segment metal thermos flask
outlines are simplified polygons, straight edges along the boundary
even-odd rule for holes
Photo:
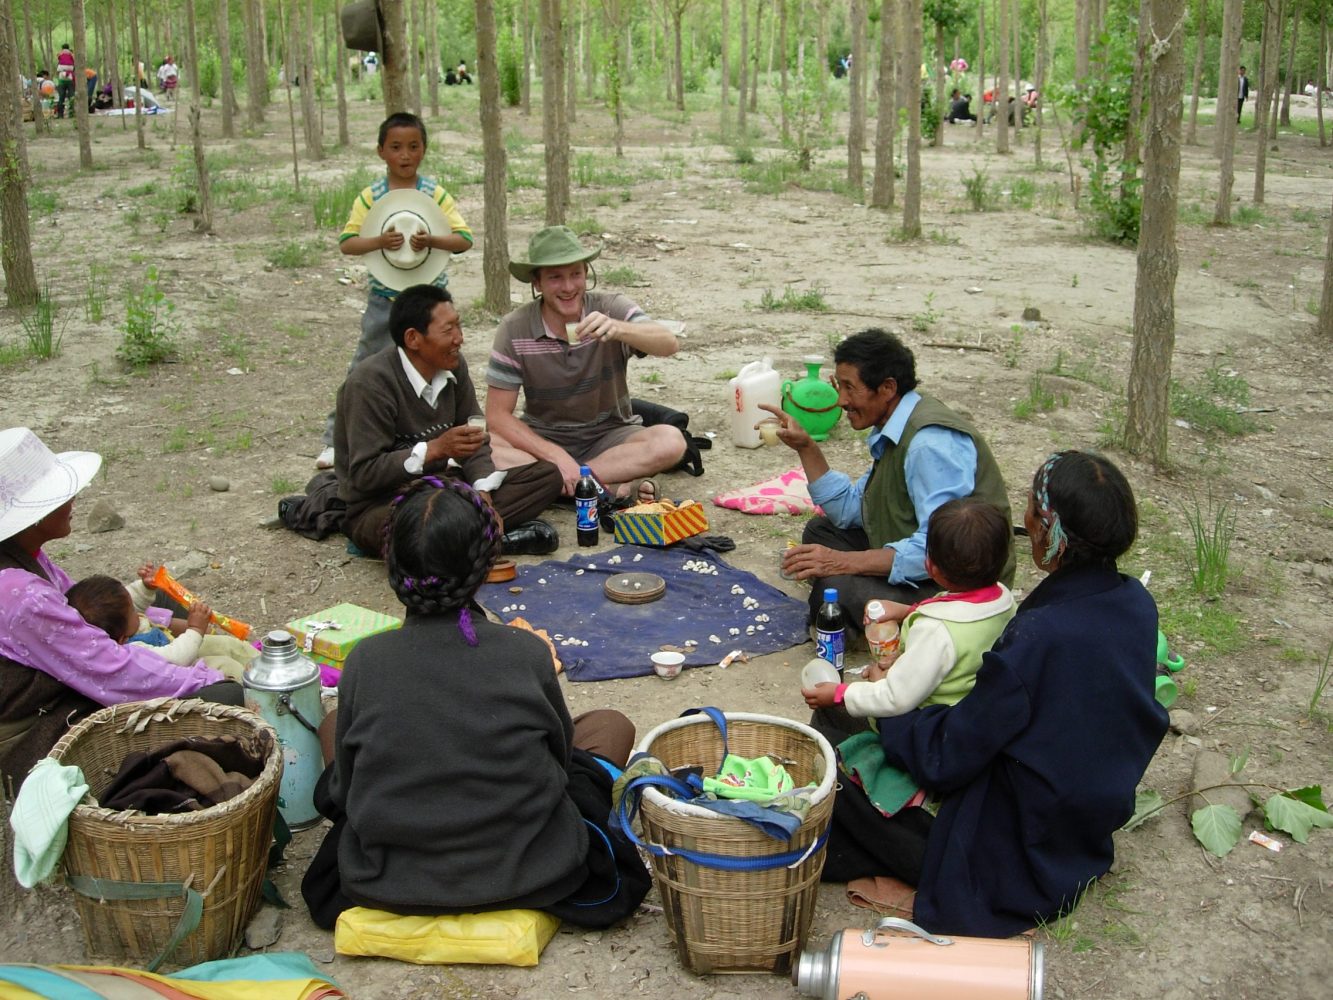
[[[315,825],[321,818],[313,802],[315,783],[324,768],[317,728],[323,718],[318,664],[301,654],[292,635],[284,630],[273,630],[263,639],[260,655],[251,661],[243,675],[247,706],[262,716],[276,731],[282,748],[283,768],[278,803],[283,818],[292,829],[299,829]]]
[[[800,995],[834,1000],[1042,1000],[1044,985],[1044,946],[1027,938],[997,939],[932,935],[907,919],[883,917],[874,929],[848,929],[836,932],[825,950],[801,952],[791,977]]]

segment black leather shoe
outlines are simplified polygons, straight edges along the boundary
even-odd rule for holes
[[[554,526],[540,519],[535,519],[519,525],[505,533],[502,538],[502,555],[542,555],[554,552],[559,548],[559,536]]]

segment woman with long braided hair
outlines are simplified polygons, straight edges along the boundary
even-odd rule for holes
[[[1015,616],[984,658],[973,689],[954,706],[936,705],[877,722],[885,759],[943,799],[934,819],[916,807],[884,819],[858,790],[844,782],[836,803],[823,877],[834,882],[879,875],[875,891],[906,906],[911,895],[882,884],[887,874],[918,888],[911,909],[916,922],[934,933],[1004,937],[1016,934],[1070,910],[1088,885],[1107,871],[1114,859],[1113,834],[1131,817],[1138,783],[1167,729],[1167,713],[1154,699],[1157,608],[1139,580],[1118,573],[1117,561],[1136,540],[1137,515],[1133,492],[1121,471],[1102,455],[1066,450],[1049,457],[1034,476],[1025,517],[1034,565],[1048,575],[1024,598]]]
[[[634,727],[621,713],[605,710],[569,717],[546,644],[532,634],[488,621],[472,599],[501,549],[501,525],[486,500],[462,481],[425,475],[394,501],[385,546],[389,583],[407,611],[403,628],[366,639],[349,655],[339,687],[339,707],[332,728],[331,760],[315,791],[317,805],[334,823],[305,877],[302,890],[316,924],[330,929],[343,909],[356,905],[397,913],[434,915],[525,908],[545,910],[580,926],[604,927],[634,911],[651,882],[631,845],[605,824],[610,811],[611,773],[597,758],[622,768],[633,745]]]

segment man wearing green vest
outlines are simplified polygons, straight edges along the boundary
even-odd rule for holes
[[[767,406],[782,422],[779,438],[799,454],[809,485],[810,496],[825,512],[807,522],[802,544],[788,550],[782,566],[788,576],[811,581],[810,618],[813,622],[827,587],[837,588],[849,639],[860,634],[865,602],[877,598],[912,604],[939,591],[925,570],[925,538],[931,514],[947,500],[975,495],[994,505],[1011,524],[1012,516],[1004,481],[987,444],[971,424],[935,398],[918,392],[913,353],[893,333],[871,328],[845,339],[834,352],[837,399],[853,429],[869,431],[866,442],[873,460],[870,470],[855,481],[844,473],[832,471],[820,448],[791,416]],[[1012,586],[1015,562],[1012,544],[1000,580]]]

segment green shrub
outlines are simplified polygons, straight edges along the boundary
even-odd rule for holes
[[[518,43],[508,31],[501,35],[499,50],[499,68],[501,93],[504,104],[509,107],[517,107],[521,102],[521,53]]]
[[[218,98],[220,91],[220,63],[218,55],[212,46],[204,46],[199,53],[199,73],[200,91],[202,95],[212,98]]]
[[[116,352],[118,357],[133,368],[141,370],[151,365],[168,359],[175,351],[179,324],[174,318],[175,307],[161,291],[157,269],[150,267],[147,271],[142,286],[138,288],[129,287],[126,292],[126,317],[122,342]]]

